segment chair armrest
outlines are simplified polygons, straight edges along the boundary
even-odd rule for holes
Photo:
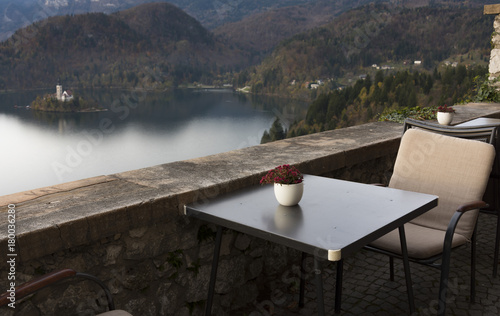
[[[474,201],[472,202],[466,203],[459,206],[457,210],[457,212],[465,213],[466,212],[471,210],[485,208],[489,207],[489,206],[486,202],[482,201]]]
[[[20,299],[37,291],[43,288],[68,277],[76,275],[76,271],[72,269],[60,269],[62,270],[57,270],[22,284],[15,289],[15,296],[16,300]],[[4,306],[10,303],[9,296],[12,291],[1,294],[0,297],[0,306]]]
[[[472,201],[463,204],[458,207],[456,211],[453,215],[448,225],[447,232],[447,236],[448,234],[450,239],[454,233],[456,227],[460,218],[465,212],[477,209],[483,208],[488,206],[487,202],[481,201]],[[449,237],[445,237],[445,242],[446,240]],[[451,238],[450,241],[451,243]]]
[[[453,215],[450,221],[446,232],[445,237],[443,248],[443,257],[449,256],[449,253],[451,249],[452,241],[455,230],[462,215],[466,212],[471,210],[478,209],[489,206],[488,204],[482,201],[474,201],[466,203],[459,206],[455,213]],[[447,260],[450,258],[446,259]]]

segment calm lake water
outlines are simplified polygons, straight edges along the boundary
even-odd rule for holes
[[[0,94],[0,145],[2,149],[0,160],[0,195],[4,195],[94,176],[111,174],[170,162],[204,156],[259,144],[264,131],[270,127],[275,117],[280,116],[286,125],[303,116],[306,107],[305,103],[237,94],[229,90],[175,91],[169,93],[122,91],[84,91],[79,93],[86,98],[92,98],[108,110],[103,112],[66,114],[42,112],[25,109],[36,96],[53,91],[44,91]]]

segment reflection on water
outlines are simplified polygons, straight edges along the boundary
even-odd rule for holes
[[[0,144],[6,153],[1,156],[0,171],[3,179],[0,189],[0,195],[8,194],[88,177],[125,171],[180,160],[203,156],[259,144],[263,131],[268,129],[277,114],[286,124],[303,116],[306,104],[271,98],[266,98],[237,94],[227,90],[191,91],[180,90],[167,93],[124,91],[82,91],[81,96],[95,100],[108,111],[88,113],[55,113],[27,110],[26,106],[38,95],[53,91],[46,91],[0,94]]]

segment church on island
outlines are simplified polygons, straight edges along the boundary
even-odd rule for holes
[[[87,112],[104,111],[95,101],[83,99],[81,96],[75,95],[70,90],[63,90],[63,87],[59,82],[56,86],[56,93],[50,93],[43,96],[37,96],[35,100],[31,104],[30,108],[36,110],[54,112]]]
[[[55,96],[57,100],[65,102],[73,99],[73,95],[71,91],[63,91],[63,89],[62,85],[58,83],[56,86],[56,92]]]

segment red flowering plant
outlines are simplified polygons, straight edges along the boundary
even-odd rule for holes
[[[447,106],[447,104],[442,105],[444,106],[439,106],[437,110],[437,112],[443,112],[454,113],[455,111],[452,106]]]
[[[297,184],[303,182],[303,175],[296,167],[286,164],[277,167],[271,170],[260,180],[260,184],[270,184],[274,183],[283,184]]]

